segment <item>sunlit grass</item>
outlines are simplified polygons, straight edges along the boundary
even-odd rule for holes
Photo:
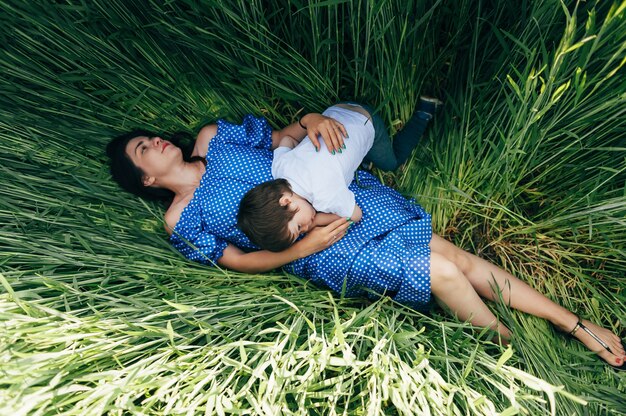
[[[626,295],[624,289],[626,222],[626,24],[626,3],[482,2],[458,2],[248,1],[201,4],[107,1],[50,5],[16,1],[1,3],[0,103],[0,414],[225,414],[626,414],[625,381],[577,343],[563,337],[543,321],[492,305],[515,335],[510,350],[489,342],[490,336],[437,310],[427,317],[385,300],[342,299],[283,272],[249,275],[188,263],[167,244],[161,221],[162,208],[125,195],[109,179],[103,147],[113,134],[138,126],[163,131],[191,130],[219,116],[236,120],[248,112],[266,115],[276,127],[292,120],[299,112],[320,110],[339,98],[372,102],[395,131],[409,117],[420,94],[439,94],[447,106],[404,171],[379,176],[432,211],[435,231],[509,270],[562,305],[620,332],[626,324]]]

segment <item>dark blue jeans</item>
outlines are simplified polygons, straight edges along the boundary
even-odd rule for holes
[[[370,115],[370,122],[372,122],[375,132],[374,142],[372,147],[364,159],[366,163],[371,162],[378,168],[387,171],[394,171],[405,162],[410,156],[413,150],[417,145],[427,127],[432,116],[423,112],[415,112],[401,131],[397,133],[392,144],[386,125],[383,120],[374,110],[371,106],[353,102],[346,101],[345,104],[349,104],[358,105],[365,109]]]

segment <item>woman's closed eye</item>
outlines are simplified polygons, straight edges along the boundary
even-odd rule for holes
[[[144,154],[146,149],[148,148],[148,145],[144,142],[142,140],[141,145],[140,153],[143,154]],[[152,143],[154,139],[154,137],[152,137],[148,139],[149,144],[150,143]]]

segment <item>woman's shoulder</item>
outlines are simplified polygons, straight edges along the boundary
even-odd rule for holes
[[[193,196],[193,194],[188,197],[183,198],[173,201],[167,210],[164,215],[165,227],[166,232],[170,235],[172,234],[175,227],[179,221],[185,208],[186,208]]]
[[[208,124],[201,128],[197,136],[193,151],[192,156],[198,156],[205,157],[210,142],[217,134],[218,127],[217,124]]]

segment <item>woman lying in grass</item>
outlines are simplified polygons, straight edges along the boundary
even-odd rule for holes
[[[165,214],[165,222],[172,244],[189,259],[207,264],[215,264],[242,272],[259,273],[285,266],[288,271],[347,296],[390,296],[396,301],[416,309],[424,309],[433,296],[459,318],[476,326],[491,328],[506,340],[511,334],[486,306],[482,298],[493,300],[501,297],[511,307],[548,320],[563,331],[569,332],[613,367],[624,367],[625,353],[620,338],[608,330],[588,321],[579,319],[575,314],[556,304],[523,282],[502,269],[457,247],[432,232],[430,217],[415,201],[408,200],[366,172],[359,172],[358,177],[349,187],[363,213],[361,221],[348,229],[349,222],[344,218],[311,230],[293,245],[281,252],[259,250],[237,227],[237,213],[240,200],[253,187],[271,179],[272,151],[285,135],[301,141],[307,134],[318,148],[320,135],[330,152],[350,152],[350,140],[343,126],[334,119],[310,112],[299,121],[280,130],[273,130],[265,119],[246,116],[240,126],[222,120],[202,128],[189,157],[185,157],[178,146],[149,132],[135,131],[116,138],[107,147],[113,178],[128,191],[149,198],[169,198],[171,202]],[[406,128],[395,139],[393,154],[381,152],[381,148],[391,149],[386,131],[379,117],[370,118],[376,138],[367,160],[395,159],[395,168],[407,154],[398,151],[404,147],[414,148],[423,130]]]

